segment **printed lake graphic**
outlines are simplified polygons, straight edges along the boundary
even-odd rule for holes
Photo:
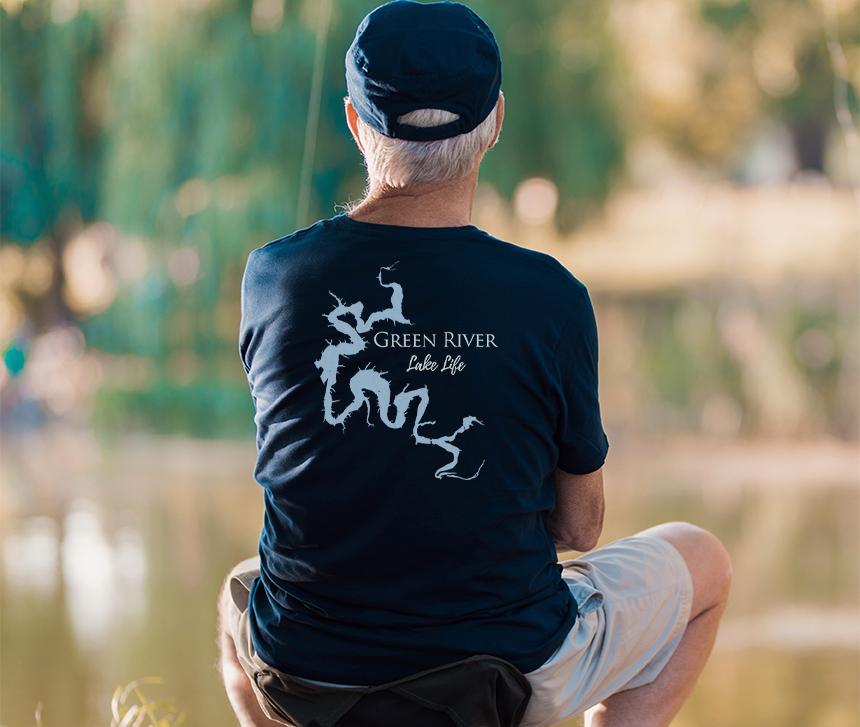
[[[325,421],[333,426],[340,425],[345,430],[347,417],[366,405],[367,426],[373,426],[372,420],[374,398],[379,418],[387,427],[399,429],[405,425],[412,400],[418,400],[417,409],[412,426],[412,436],[416,443],[437,446],[451,455],[450,461],[435,471],[435,478],[449,477],[466,480],[477,478],[484,463],[469,477],[454,472],[462,450],[453,443],[458,436],[475,425],[483,425],[475,416],[464,416],[461,425],[451,434],[434,436],[424,435],[420,429],[435,425],[435,420],[422,420],[430,402],[430,392],[427,386],[410,389],[408,384],[392,398],[390,382],[385,378],[387,371],[378,371],[370,365],[357,371],[349,380],[349,389],[353,398],[338,414],[334,413],[335,400],[333,394],[339,371],[345,364],[341,360],[366,349],[367,343],[363,335],[369,333],[378,323],[387,322],[409,326],[414,325],[403,313],[404,292],[400,283],[383,281],[383,271],[392,272],[396,265],[396,261],[390,265],[381,267],[376,277],[380,285],[391,290],[390,307],[374,312],[363,318],[364,304],[360,301],[347,305],[336,295],[329,290],[337,305],[324,316],[332,327],[348,338],[338,342],[326,341],[327,345],[315,365],[321,372],[321,378],[325,385],[324,408]],[[390,417],[392,403],[396,413]]]

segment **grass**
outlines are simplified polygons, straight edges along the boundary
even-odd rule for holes
[[[144,686],[164,684],[160,677],[145,677],[134,681],[124,686],[118,686],[111,699],[112,727],[179,727],[187,722],[185,712],[180,712],[170,700],[152,699],[145,691]],[[42,702],[36,705],[34,716],[36,727],[43,727],[42,716]]]
[[[186,717],[185,713],[179,711],[171,701],[162,699],[156,700],[149,697],[144,691],[144,685],[159,685],[164,683],[160,677],[146,677],[134,681],[124,686],[117,687],[111,701],[112,722],[110,727],[177,727],[185,723]]]

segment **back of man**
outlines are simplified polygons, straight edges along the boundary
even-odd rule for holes
[[[258,458],[254,476],[265,491],[266,518],[260,542],[260,575],[251,588],[249,608],[251,639],[263,660],[286,673],[341,684],[378,684],[474,654],[486,653],[506,658],[524,673],[540,667],[558,649],[577,617],[576,603],[563,579],[545,517],[555,506],[554,470],[585,474],[600,468],[608,451],[597,399],[597,330],[587,289],[552,257],[498,239],[472,225],[413,227],[365,222],[340,213],[251,252],[243,280],[240,349],[256,407]]]
[[[470,223],[481,160],[498,140],[504,116],[500,49],[486,23],[463,3],[390,0],[364,17],[346,54],[346,122],[367,166],[368,188],[358,205],[252,251],[243,277],[240,349],[256,410],[258,457],[254,473],[265,494],[265,519],[257,557],[233,567],[220,593],[221,668],[229,698],[242,727],[291,724],[347,725],[367,693],[404,695],[434,722],[549,727],[583,711],[587,727],[665,727],[679,710],[707,661],[728,596],[732,566],[717,537],[690,523],[665,522],[559,563],[555,547],[590,551],[597,543],[604,517],[602,468],[608,448],[598,405],[597,326],[587,290],[554,258],[496,238]],[[368,707],[373,725],[415,724],[415,720]],[[464,720],[457,708],[485,716]]]

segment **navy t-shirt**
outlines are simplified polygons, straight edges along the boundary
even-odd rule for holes
[[[558,649],[577,616],[544,518],[555,507],[554,468],[585,474],[603,466],[608,446],[599,411],[596,324],[587,288],[551,256],[497,239],[475,226],[420,228],[357,221],[342,213],[261,246],[249,255],[243,277],[239,349],[254,401],[258,456],[254,473],[264,492],[265,514],[259,545],[261,575],[253,584],[249,605],[251,637],[260,656],[274,667],[300,677],[347,684],[379,684],[477,653],[507,658],[524,673],[538,668]]]

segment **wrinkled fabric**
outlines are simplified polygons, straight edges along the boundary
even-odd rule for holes
[[[302,727],[378,727],[383,724],[416,727],[514,727],[520,724],[531,692],[530,684],[515,667],[506,661],[487,655],[479,655],[375,687],[343,688],[327,687],[309,683],[272,670],[264,669],[255,674],[256,683],[272,711],[289,723]]]
[[[509,662],[490,655],[477,655],[376,686],[326,686],[282,672],[262,661],[253,646],[248,629],[247,609],[250,584],[259,572],[259,559],[251,558],[235,567],[229,579],[231,601],[228,623],[240,663],[250,679],[259,704],[268,718],[295,727],[378,727],[385,725],[404,727],[518,727],[526,710],[532,689],[528,680]]]
[[[609,449],[598,402],[597,325],[587,288],[553,257],[496,238],[475,226],[410,227],[362,222],[341,214],[267,243],[249,254],[243,278],[239,349],[255,412],[257,456],[253,475],[262,489],[265,511],[259,545],[260,575],[250,587],[250,627],[255,647],[266,662],[286,673],[331,682],[374,686],[481,653],[498,656],[524,673],[541,665],[558,647],[577,618],[576,605],[562,579],[556,549],[545,519],[556,508],[555,468],[582,474],[601,468]]]
[[[561,561],[563,576],[577,602],[580,616],[556,654],[539,668],[524,674],[534,689],[521,727],[551,727],[579,714],[617,692],[646,685],[654,681],[669,661],[683,638],[692,608],[693,582],[683,556],[671,543],[658,537],[641,533],[616,540],[575,558]]]

